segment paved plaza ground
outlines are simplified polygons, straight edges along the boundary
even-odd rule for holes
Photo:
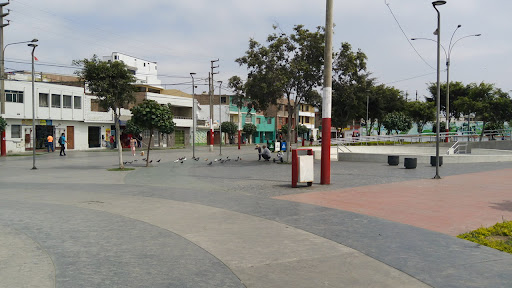
[[[68,156],[60,157],[57,152],[37,155],[36,170],[32,170],[32,156],[4,157],[0,159],[0,287],[512,287],[512,255],[456,238],[457,234],[512,218],[512,163],[445,164],[439,169],[442,179],[434,180],[435,168],[420,163],[416,169],[389,166],[385,163],[331,162],[331,185],[319,185],[320,161],[315,161],[315,184],[310,187],[291,188],[291,165],[258,161],[252,145],[239,149],[224,146],[220,157],[218,147],[211,153],[206,146],[195,148],[199,161],[191,160],[191,149],[174,149],[151,151],[152,167],[143,168],[142,158],[124,151],[124,161],[134,161],[127,167],[135,167],[135,171],[111,172],[106,169],[117,167],[116,152],[88,152],[68,151]],[[233,160],[207,165],[211,160],[228,157]],[[173,162],[182,155],[188,158],[184,163]]]

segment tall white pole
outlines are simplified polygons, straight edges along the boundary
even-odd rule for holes
[[[219,85],[219,136],[220,140],[219,147],[219,155],[222,155],[222,139],[223,141],[222,134],[222,129],[221,125],[222,123],[221,119],[222,121],[221,115],[222,117],[221,99],[221,91],[222,81],[218,81]]]
[[[331,173],[330,172],[330,164],[331,120],[332,98],[332,47],[333,25],[333,0],[326,0],[326,20],[324,60],[325,61],[324,70],[324,85],[323,90],[322,113],[322,134],[321,157],[321,184],[326,185],[330,184]]]

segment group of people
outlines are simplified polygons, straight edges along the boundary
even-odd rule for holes
[[[65,135],[63,132],[59,138],[58,143],[60,146],[60,156],[66,156],[65,149],[65,143],[67,143]],[[49,153],[51,149],[53,153],[55,151],[54,146],[54,138],[52,135],[48,135],[47,140],[47,149],[48,153]]]

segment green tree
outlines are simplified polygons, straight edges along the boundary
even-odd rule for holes
[[[173,121],[173,114],[170,104],[162,105],[153,100],[144,100],[143,102],[131,109],[132,114],[132,118],[128,121],[130,126],[135,126],[140,128],[138,129],[147,129],[150,133],[149,144],[152,143],[153,132],[168,134],[174,133],[175,125]],[[148,144],[148,147],[146,161],[146,168],[149,164],[149,158],[151,145]]]
[[[289,129],[287,124],[283,124],[281,127],[280,131],[278,131],[284,135],[288,135],[288,133]]]
[[[424,127],[427,123],[435,121],[436,117],[436,109],[433,102],[427,102],[414,101],[406,103],[405,108],[406,113],[412,120],[417,125],[418,133],[422,133]]]
[[[475,118],[483,122],[483,127],[486,127],[488,123],[492,123],[492,125],[499,125],[499,123],[503,123],[511,118],[512,103],[509,95],[500,89],[495,87],[494,84],[482,83],[478,84],[472,83],[466,86],[469,92],[467,96],[459,98],[453,103],[457,110],[462,112],[467,115],[474,114]],[[485,128],[483,128],[480,135],[479,141],[482,141]]]
[[[309,130],[305,125],[299,124],[297,128],[298,133],[302,138],[303,136],[303,135],[309,132]]]
[[[463,112],[458,110],[458,107],[453,103],[461,97],[467,97],[469,94],[469,87],[460,82],[450,82],[450,117],[459,118]],[[447,88],[446,83],[441,83],[440,86],[441,93],[440,94],[440,109],[446,116],[446,90]],[[437,89],[437,83],[430,83],[428,87],[431,97],[426,97],[427,102],[430,102],[436,105]]]
[[[412,128],[412,121],[405,113],[401,112],[393,112],[386,115],[383,120],[382,123],[388,132],[390,135],[393,131],[400,132],[406,131]]]
[[[237,133],[238,129],[238,125],[232,122],[226,121],[227,122],[222,122],[221,127],[222,131],[226,133],[230,136],[231,136]]]
[[[372,86],[374,80],[370,78],[370,74],[367,70],[367,64],[366,62],[368,58],[365,53],[360,50],[354,52],[350,44],[345,42],[341,44],[340,51],[335,53],[333,59],[333,79],[332,86],[333,90],[332,99],[332,125],[338,127],[345,127],[355,119],[366,117],[366,105],[367,97]]]
[[[323,28],[319,27],[313,32],[307,29],[302,25],[296,25],[293,29],[293,33],[289,35],[285,33],[272,33],[267,38],[268,45],[263,45],[251,38],[249,42],[249,49],[245,52],[245,56],[235,59],[240,66],[245,65],[248,70],[248,79],[244,86],[244,90],[257,111],[265,110],[271,104],[276,105],[278,99],[284,96],[288,101],[288,123],[290,123],[299,104],[309,102],[309,97],[315,95],[310,92],[321,85],[324,53],[324,33]],[[290,143],[292,133],[288,133],[288,143]],[[292,94],[295,99],[292,105]],[[289,148],[286,155],[289,159]],[[275,31],[278,27],[273,27]]]
[[[100,61],[95,54],[91,59],[74,60],[72,64],[83,67],[79,70],[74,72],[81,80],[85,82],[87,89],[92,93],[98,97],[100,105],[106,109],[110,109],[113,111],[116,130],[116,143],[118,143],[119,165],[120,170],[124,168],[122,156],[122,146],[120,140],[120,128],[119,121],[121,114],[121,109],[131,103],[135,102],[135,98],[133,94],[134,88],[135,78],[124,63],[120,61]]]
[[[255,132],[256,134],[257,129],[256,125],[255,125],[251,123],[245,123],[243,127],[243,132],[246,133],[246,134],[251,142],[252,144],[252,137]]]
[[[0,132],[3,132],[4,131],[6,126],[7,126],[7,123],[5,119],[1,116],[0,117]]]

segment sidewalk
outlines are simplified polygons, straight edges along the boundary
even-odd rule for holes
[[[190,149],[151,151],[152,167],[144,168],[140,156],[133,157],[126,151],[124,161],[139,160],[130,165],[137,169],[130,172],[106,172],[107,168],[117,167],[117,154],[68,151],[66,158],[48,154],[37,158],[38,170],[31,170],[32,157],[12,157],[0,159],[0,243],[0,259],[0,287],[177,287],[471,287],[511,287],[512,277],[508,267],[512,267],[511,255],[450,236],[473,225],[482,225],[475,220],[494,222],[499,213],[508,213],[511,167],[504,163],[469,165],[443,165],[440,180],[429,179],[433,167],[420,166],[412,171],[375,163],[332,162],[332,184],[290,189],[290,165],[258,161],[252,146],[239,150],[234,147],[222,147],[223,155],[207,151],[207,147],[195,148],[200,161],[191,161]],[[243,160],[206,165],[213,159],[227,157]],[[184,156],[190,158],[182,164],[173,160]],[[315,179],[319,179],[319,160],[315,165]]]

